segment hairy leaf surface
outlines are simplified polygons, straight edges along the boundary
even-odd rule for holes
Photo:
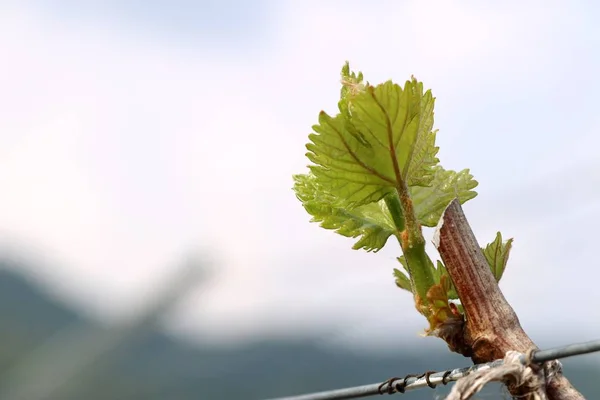
[[[391,191],[402,185],[428,185],[434,178],[433,166],[439,161],[435,156],[438,150],[434,145],[436,133],[432,132],[434,99],[429,91],[423,93],[423,84],[414,80],[406,82],[404,88],[389,81],[374,87],[369,85],[351,97],[352,107],[348,109],[348,99],[342,99],[339,105],[341,113],[333,117],[321,111],[318,124],[313,126],[314,133],[309,135],[310,143],[306,146],[308,150],[307,157],[315,164],[309,167],[321,186],[337,198],[342,199],[347,207],[354,207],[378,201]]]
[[[388,239],[394,232],[394,225],[388,212],[386,204],[383,200],[350,209],[346,209],[336,205],[337,201],[335,197],[320,189],[317,181],[313,175],[294,175],[295,184],[294,189],[298,198],[302,203],[306,211],[313,217],[311,222],[320,222],[320,226],[326,229],[334,230],[339,234],[347,237],[360,238],[352,248],[377,252],[384,246]]]
[[[461,204],[475,197],[477,193],[471,189],[476,187],[478,183],[469,172],[469,168],[458,172],[443,169],[440,165],[433,167],[433,179],[429,186],[424,187],[420,186],[414,186],[409,188],[415,207],[415,212],[420,223],[425,226],[432,227],[436,226],[444,210],[447,206],[454,198],[458,198]]]

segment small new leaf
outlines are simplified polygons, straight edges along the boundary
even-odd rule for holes
[[[349,62],[346,62],[341,72],[341,81],[342,85],[340,97],[342,99],[349,99],[353,97],[357,94],[363,91],[365,87],[365,83],[362,82],[364,78],[362,72],[356,73],[350,70]]]
[[[437,273],[439,277],[438,282],[444,282],[443,286],[448,298],[452,300],[459,299],[459,297],[457,293],[453,283],[448,273],[444,264],[439,260],[437,260]]]
[[[415,212],[420,223],[425,226],[432,227],[436,226],[444,210],[447,206],[454,198],[458,198],[461,204],[462,204],[478,195],[472,189],[476,187],[478,183],[469,172],[469,169],[465,169],[459,172],[444,169],[440,166],[433,166],[433,179],[429,186],[425,187],[417,186],[410,187],[411,197],[415,205]]]
[[[437,260],[435,268],[431,262],[431,267],[433,274],[435,284],[441,284],[445,294],[450,299],[458,299],[458,295],[451,280],[449,275],[444,264],[439,260]]]
[[[482,250],[487,261],[495,278],[499,282],[505,270],[512,245],[513,239],[509,239],[503,243],[501,233],[497,232],[495,240],[484,248]]]
[[[314,164],[309,167],[320,185],[338,199],[343,199],[346,207],[354,207],[378,201],[391,191],[402,185],[428,185],[434,178],[433,166],[439,161],[435,156],[438,149],[434,146],[435,134],[431,132],[434,100],[430,91],[423,93],[423,84],[414,80],[406,82],[404,88],[389,81],[375,87],[367,85],[363,90],[352,96],[352,107],[349,111],[347,99],[341,99],[339,106],[341,113],[333,118],[322,111],[319,116],[319,124],[313,126],[314,133],[309,136],[310,142],[307,146],[307,156]]]
[[[397,269],[394,269],[394,273],[395,281],[397,286],[408,291],[412,293],[411,281],[410,280],[406,275],[406,274],[401,271]]]
[[[351,209],[342,208],[337,206],[337,199],[320,188],[314,176],[308,175],[294,175],[294,191],[308,213],[313,217],[311,222],[320,222],[320,226],[326,229],[334,230],[341,235],[353,238],[361,238],[354,244],[353,249],[363,249],[376,252],[383,248],[388,239],[394,232],[394,226],[384,200]]]
[[[409,272],[408,265],[409,264],[407,264],[405,256],[401,255],[403,256],[397,257],[397,260],[402,266],[408,275]]]
[[[411,147],[410,162],[405,173],[408,178],[406,183],[410,186],[429,186],[435,175],[433,168],[440,162],[436,155],[440,148],[435,146],[435,142],[437,130],[432,130],[434,121],[434,113],[433,111],[435,98],[432,98],[429,90],[424,96],[422,83],[417,83],[413,76],[413,84],[410,88],[413,91],[410,93],[413,103],[419,101],[420,115],[417,125],[416,139]],[[405,91],[409,88],[405,87]]]

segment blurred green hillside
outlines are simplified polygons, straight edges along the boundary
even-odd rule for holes
[[[262,341],[233,348],[217,347],[209,343],[195,346],[179,341],[154,329],[134,339],[111,354],[79,370],[75,378],[53,391],[54,395],[44,398],[55,400],[90,400],[129,399],[158,400],[257,399],[310,392],[378,382],[394,376],[470,365],[468,359],[448,352],[443,343],[432,349],[431,340],[416,338],[413,343],[403,343],[385,355],[346,351],[319,345],[318,337],[299,340],[272,340],[266,337]],[[1,269],[0,277],[0,399],[6,399],[6,384],[15,385],[13,370],[36,348],[74,324],[86,327],[100,336],[109,329],[85,319],[66,306],[54,300],[38,287],[20,275]],[[600,398],[600,389],[595,380],[600,374],[600,358],[594,355],[565,360],[565,371],[575,385],[590,399]],[[427,388],[406,393],[403,397],[409,399],[427,399],[442,398],[449,388],[444,387],[434,390]],[[481,398],[508,398],[498,385],[487,389]],[[64,355],[56,357],[56,367],[69,358],[69,350],[65,350]],[[33,370],[28,376],[29,381],[21,384],[36,384],[36,374]]]

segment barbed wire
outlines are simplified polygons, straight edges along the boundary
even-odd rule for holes
[[[496,360],[488,363],[478,364],[470,367],[460,368],[438,372],[429,371],[420,375],[408,375],[403,378],[392,378],[383,382],[302,395],[274,398],[268,400],[338,400],[358,398],[386,394],[402,393],[406,391],[426,387],[434,388],[440,384],[445,384],[460,379],[475,372],[498,367],[504,364],[504,360]],[[553,360],[600,351],[600,340],[564,346],[546,350],[535,351],[531,357],[531,362],[538,364]],[[519,358],[522,363],[527,363],[527,358],[524,354]]]

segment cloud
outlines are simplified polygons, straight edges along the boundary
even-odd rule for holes
[[[352,330],[392,318],[402,318],[404,335],[415,336],[426,324],[413,310],[410,295],[394,287],[391,272],[397,252],[393,245],[376,255],[350,251],[351,241],[312,225],[291,191],[291,174],[305,171],[304,143],[320,108],[334,113],[339,89],[338,73],[346,58],[373,83],[390,78],[400,82],[414,74],[434,90],[437,99],[436,122],[442,161],[449,168],[471,167],[480,183],[480,196],[465,207],[481,240],[491,240],[496,228],[518,238],[504,288],[526,318],[550,318],[529,302],[522,276],[549,286],[558,282],[546,271],[569,259],[544,255],[544,266],[538,264],[542,244],[554,243],[547,232],[527,231],[529,220],[520,218],[536,210],[537,202],[504,201],[513,192],[542,203],[545,199],[522,188],[536,183],[542,192],[553,186],[547,166],[568,148],[571,161],[591,152],[565,137],[564,127],[576,124],[579,132],[595,132],[599,122],[574,101],[581,90],[553,83],[586,51],[572,52],[569,61],[557,56],[582,34],[582,11],[564,3],[505,3],[483,7],[464,2],[345,3],[308,1],[279,3],[273,7],[274,22],[268,43],[249,52],[230,49],[228,54],[152,42],[125,30],[106,30],[101,23],[75,28],[34,9],[17,9],[0,17],[5,34],[0,42],[0,58],[13,61],[0,66],[0,105],[8,116],[0,121],[0,176],[4,193],[0,212],[3,234],[51,255],[60,266],[44,275],[70,299],[76,299],[102,317],[123,318],[136,310],[171,270],[173,264],[187,249],[210,248],[215,254],[218,269],[210,287],[200,287],[180,306],[176,323],[181,329],[218,338],[234,338],[267,332],[309,332],[327,325]],[[544,290],[534,289],[542,303],[550,301]],[[522,231],[539,233],[537,239],[520,237]],[[577,226],[576,216],[564,223],[568,230]],[[560,117],[560,112],[577,115],[577,121]],[[584,321],[582,314],[572,313],[574,323]],[[593,198],[599,194],[591,189],[580,194]],[[585,293],[588,302],[597,301],[595,293]],[[587,134],[588,150],[597,141]],[[565,299],[565,309],[576,304]]]

